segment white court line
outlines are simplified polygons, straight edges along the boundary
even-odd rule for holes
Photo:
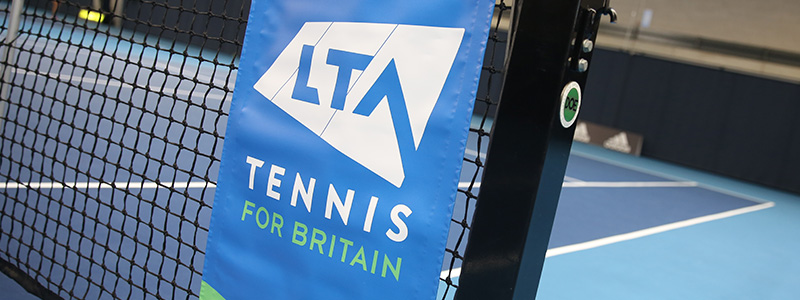
[[[445,270],[441,271],[440,275],[440,279],[445,279],[449,274],[450,278],[456,278],[460,277],[461,269],[461,267],[460,267],[449,270]]]
[[[584,181],[573,177],[567,176],[566,176],[564,177],[565,181],[574,182],[582,182]]]
[[[586,188],[590,187],[613,188],[628,188],[651,187],[697,187],[699,183],[690,181],[681,181],[677,182],[667,181],[664,182],[660,181],[632,182],[597,182],[575,181],[562,182],[562,187],[567,188]],[[468,188],[471,182],[459,182],[458,188]],[[475,188],[480,188],[481,184],[480,182],[476,182],[473,186]],[[573,178],[564,178],[568,180]]]
[[[627,188],[650,187],[697,187],[699,183],[690,181],[655,181],[633,182],[586,182],[583,181],[579,182],[564,182],[561,187],[570,188],[595,187],[616,188]]]
[[[672,181],[681,182],[687,181],[686,178],[681,177],[653,170],[642,167],[626,164],[612,159],[600,157],[578,151],[572,151],[569,155],[573,155],[598,162],[610,165],[637,172],[662,178],[668,181]],[[757,201],[755,202],[763,203],[763,201]],[[704,184],[702,188],[707,188]]]
[[[554,248],[547,251],[546,257],[551,257],[560,255],[599,247],[652,235],[660,233],[713,221],[761,210],[775,206],[774,202],[768,202],[760,204],[709,215],[649,228],[637,231],[608,237],[586,242]]]
[[[169,63],[163,63],[156,57],[152,62],[152,67],[141,60],[130,60],[136,57],[130,57],[122,58],[112,55],[112,58],[120,62],[125,62],[142,63],[147,68],[161,70],[165,69],[186,76],[190,76],[199,82],[210,87],[222,85],[229,85],[233,86],[233,80],[228,76],[224,79],[214,77],[214,78],[200,74],[202,66],[198,64],[196,74],[183,74],[183,66],[179,67],[170,59]],[[75,76],[80,82],[92,84],[99,84],[118,87],[123,86],[130,88],[134,86],[124,83],[118,83],[93,78],[87,79],[83,77],[64,74],[52,73],[47,74],[36,72],[35,74],[61,80],[74,80]],[[225,100],[231,96],[226,97],[214,94],[204,95],[202,91],[193,93],[201,95],[194,95],[189,91],[179,89],[175,92],[177,96],[185,96],[190,97],[194,96],[207,98],[211,98],[217,100]],[[68,53],[72,46],[59,42],[58,47],[52,51]],[[170,92],[167,88],[157,87],[150,85],[142,88],[148,88],[152,89],[156,92],[166,93]],[[44,48],[40,49],[39,53],[35,52],[35,48],[39,45],[38,38],[34,43],[31,54],[45,55]],[[45,39],[46,44],[53,40]],[[64,45],[68,49],[61,49]],[[109,77],[106,74],[101,76]],[[215,74],[217,70],[212,70]],[[66,75],[68,78],[61,77]],[[143,86],[136,85],[138,88]]]
[[[744,214],[770,208],[775,206],[774,202],[767,202],[756,205],[741,208],[714,214],[681,221],[631,232],[571,245],[554,248],[547,250],[545,257],[551,257],[590,249],[644,237],[691,226]],[[449,275],[453,278],[460,276],[461,268],[456,268],[451,271],[447,270],[440,272],[440,278],[445,278]]]
[[[123,86],[128,88],[132,88],[137,87],[130,84],[125,83],[121,82],[114,82],[107,80],[96,78],[88,78],[80,76],[74,76],[70,74],[64,74],[49,72],[51,73],[44,73],[36,71],[29,71],[21,69],[16,69],[15,73],[23,75],[36,75],[62,81],[75,81],[88,84],[101,85],[119,87]]]
[[[61,188],[96,189],[146,189],[169,188],[216,188],[214,183],[202,182],[163,182],[159,183],[151,182],[115,182],[111,183],[93,182],[66,182],[62,183],[56,182],[29,182],[25,183],[9,182],[0,182],[0,189],[57,189]]]
[[[686,179],[681,177],[653,170],[624,163],[610,159],[596,156],[578,151],[574,151],[570,154],[588,159],[634,171],[659,177],[669,180],[680,181],[685,181]],[[734,191],[708,184],[698,184],[698,187],[712,191],[735,197],[755,202],[756,203],[766,203],[766,200],[743,193]]]
[[[153,69],[157,68],[162,70],[166,69],[173,72],[183,74],[184,67],[182,66],[186,60],[197,60],[196,58],[184,56],[179,54],[169,53],[149,45],[137,45],[145,48],[140,51],[134,51],[138,54],[148,49],[158,51],[153,59],[149,55],[138,57],[135,55],[131,55],[131,51],[136,44],[132,43],[128,50],[124,48],[122,53],[116,48],[110,53],[105,51],[104,54],[119,62],[134,63],[139,63],[145,68]],[[28,43],[33,42],[32,48],[26,50],[32,54],[55,56],[55,52],[64,53],[65,55],[57,57],[65,60],[67,54],[74,50],[88,50],[85,46],[70,44],[60,39],[56,40],[40,37],[33,40],[28,40],[21,46],[25,46]],[[211,86],[228,85],[234,85],[235,79],[231,78],[223,78],[207,76],[201,74],[194,75],[194,78],[201,82]],[[168,55],[168,63],[164,63],[158,59],[159,53],[163,56]],[[53,42],[58,45],[51,51],[54,53],[44,53]],[[202,66],[198,61],[191,65],[202,69]],[[171,56],[180,56],[182,60],[177,61],[173,60]],[[39,42],[44,40],[44,45]],[[106,39],[114,37],[107,36]],[[122,54],[127,56],[118,56]]]
[[[221,96],[216,93],[194,92],[181,89],[172,89],[165,87],[149,85],[145,86],[133,85],[116,79],[112,80],[114,81],[96,78],[99,77],[109,77],[106,75],[101,75],[91,78],[69,74],[49,73],[43,73],[18,69],[14,71],[18,74],[27,75],[37,75],[63,81],[75,81],[87,84],[131,88],[129,89],[138,88],[149,89],[153,92],[166,94],[168,95],[174,91],[174,96],[182,96],[186,98],[199,97],[206,99],[210,99],[224,101],[233,96],[229,94],[226,96]]]
[[[459,182],[458,187],[463,189],[468,188],[471,182]],[[473,188],[480,188],[481,184],[481,182],[475,182],[473,186]]]
[[[481,160],[486,158],[486,154],[484,153],[479,153],[478,151],[471,149],[467,148],[464,153],[472,156],[476,156],[476,157],[480,155]]]

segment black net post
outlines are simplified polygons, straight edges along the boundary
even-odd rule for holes
[[[587,40],[593,44],[602,13],[608,12],[608,0],[567,0],[563,1],[519,0],[514,3],[511,43],[501,98],[493,128],[484,175],[465,255],[456,299],[535,299],[574,132],[574,126],[564,126],[559,114],[562,104],[562,92],[569,82],[576,82],[581,88],[585,84],[592,48]]]

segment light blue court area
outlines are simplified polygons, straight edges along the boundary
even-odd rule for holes
[[[576,142],[572,150],[537,299],[797,299],[800,288],[800,197],[650,159],[630,156]],[[444,299],[452,299],[452,287]],[[443,283],[440,288],[440,300],[445,288]]]
[[[546,260],[538,299],[798,299],[800,289],[800,197],[647,159],[632,157],[577,143],[573,150],[573,157],[585,158],[686,183],[696,182],[698,187],[652,188],[650,193],[633,192],[625,194],[635,199],[605,199],[610,195],[621,196],[612,192],[599,193],[582,201],[622,202],[615,204],[620,211],[616,214],[600,208],[596,215],[587,211],[599,209],[594,203],[576,204],[575,192],[565,186],[552,238],[553,242],[588,234],[586,228],[576,234],[576,224],[586,217],[598,226],[619,228],[623,226],[612,221],[597,223],[598,215],[613,216],[618,222],[643,224],[657,220],[667,221],[680,215],[688,219],[636,231],[628,236],[618,236],[584,249],[551,256]],[[655,206],[651,202],[671,196],[673,205]],[[568,174],[576,174],[572,163],[580,160],[571,160]],[[578,211],[584,207],[578,218],[571,211]]]

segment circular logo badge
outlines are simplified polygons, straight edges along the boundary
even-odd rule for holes
[[[581,92],[580,85],[576,82],[572,81],[567,84],[562,91],[561,95],[560,118],[561,123],[564,128],[570,128],[575,122],[579,113],[581,104]]]

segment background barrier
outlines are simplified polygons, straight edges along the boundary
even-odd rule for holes
[[[800,109],[800,84],[742,74],[727,70],[691,65],[652,57],[602,49],[596,49],[596,58],[592,66],[594,72],[614,76],[591,76],[587,83],[586,101],[582,111],[583,120],[642,134],[645,140],[641,155],[659,159],[795,192],[800,192],[796,172],[800,167],[800,127],[795,116]]]

